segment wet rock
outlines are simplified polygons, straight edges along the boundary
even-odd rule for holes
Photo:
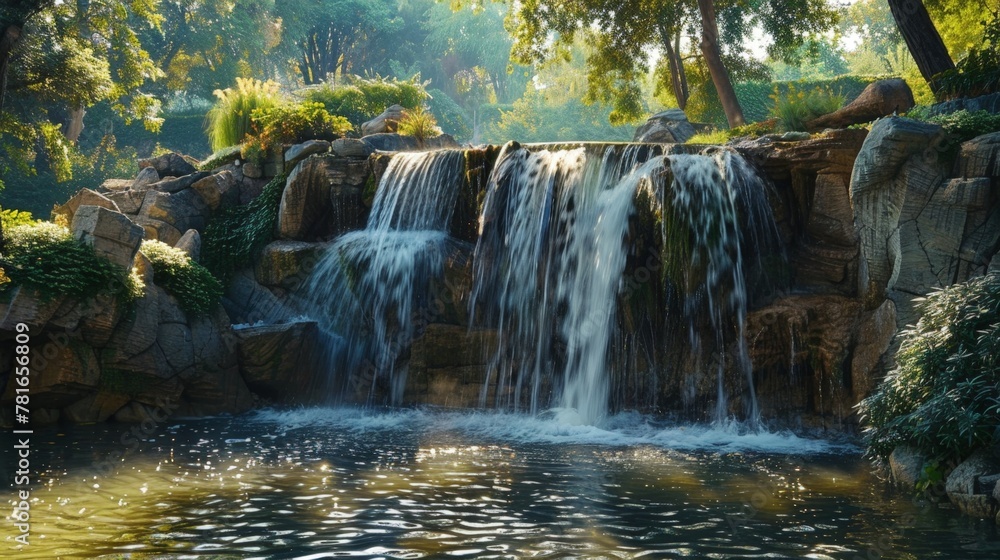
[[[1000,458],[991,450],[982,449],[976,452],[956,467],[946,478],[945,487],[949,500],[965,514],[973,517],[993,519],[997,514],[997,503],[993,498],[993,488],[987,494],[978,481],[984,477],[1000,474]]]
[[[169,176],[180,177],[196,172],[196,168],[180,154],[176,153],[169,153],[156,157],[144,159],[140,159],[138,163],[140,169],[151,167],[156,170],[160,177],[165,177]]]
[[[432,323],[419,333],[411,348],[408,377],[404,398],[406,402],[417,402],[449,407],[476,407],[485,381],[489,358],[494,355],[499,341],[497,331],[489,329],[476,329],[471,331],[463,326]]]
[[[697,133],[682,110],[678,109],[671,109],[654,115],[648,118],[646,122],[637,129],[633,139],[634,142],[651,143],[684,143]]]
[[[253,324],[263,321],[274,323],[283,321],[292,316],[292,311],[285,303],[284,298],[280,298],[263,286],[257,283],[252,270],[245,270],[235,274],[227,289],[226,293],[222,301],[226,311],[234,323]]]
[[[886,300],[875,311],[868,313],[863,317],[858,333],[858,343],[854,349],[851,365],[852,385],[855,400],[859,401],[872,393],[882,376],[877,368],[883,356],[889,349],[896,332],[896,317],[895,306],[892,300]]]
[[[327,246],[326,244],[279,240],[271,243],[265,247],[255,266],[255,275],[257,282],[264,286],[279,287],[291,290],[296,290],[306,282]]]
[[[280,204],[277,228],[278,237],[282,239],[310,241],[342,233],[363,227],[367,217],[367,211],[362,203],[362,190],[370,172],[365,160],[356,160],[328,155],[310,157],[298,164],[289,176]]]
[[[60,409],[79,400],[96,389],[100,380],[100,369],[96,354],[91,347],[62,333],[47,338],[37,337],[40,352],[34,354],[32,362],[31,395],[32,408]],[[6,405],[14,401],[15,396],[14,383],[8,384],[1,401]]]
[[[850,125],[867,123],[879,118],[891,115],[904,113],[913,107],[915,103],[911,90],[904,80],[897,78],[880,80],[868,85],[859,96],[847,105],[832,113],[817,118],[807,123],[807,130],[821,130],[825,128],[845,128]]]
[[[71,221],[76,212],[80,206],[97,206],[105,208],[115,212],[120,212],[118,205],[111,199],[95,191],[84,188],[79,191],[63,205],[56,206],[52,212],[53,217],[60,216],[64,217],[67,221]]]
[[[73,218],[71,229],[74,238],[84,244],[92,246],[97,254],[126,269],[131,269],[134,257],[144,236],[144,230],[123,214],[98,206],[80,206]]]
[[[404,113],[404,108],[399,105],[392,105],[381,114],[373,119],[362,124],[361,131],[363,137],[375,134],[396,132],[399,122],[402,118]]]
[[[902,445],[895,448],[890,455],[889,462],[892,478],[899,488],[905,491],[913,491],[917,483],[922,477],[924,465],[928,462],[929,458],[913,447]]]
[[[238,351],[240,370],[248,386],[256,393],[285,402],[312,400],[316,395],[312,393],[320,381],[316,376],[321,370],[316,367],[318,326],[314,321],[273,325],[233,328],[238,341]]]
[[[98,391],[87,396],[64,408],[62,412],[67,420],[74,423],[85,424],[103,422],[110,418],[130,400],[129,395],[106,391]]]

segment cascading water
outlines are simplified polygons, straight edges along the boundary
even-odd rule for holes
[[[346,341],[330,358],[330,367],[341,373],[341,390],[348,389],[343,383],[370,382],[369,399],[380,381],[387,383],[391,404],[401,403],[406,379],[405,361],[398,359],[415,337],[413,317],[426,302],[429,281],[440,276],[455,243],[447,233],[464,167],[464,154],[456,149],[436,152],[396,154],[391,160],[378,186],[366,229],[348,233],[338,238],[322,256],[305,287],[306,311],[319,319],[323,328],[345,335]]]
[[[665,280],[673,296],[679,296],[692,354],[702,348],[699,320],[707,316],[715,338],[714,352],[722,357],[727,341],[737,341],[735,369],[746,375],[746,418],[752,423],[759,421],[743,327],[748,303],[741,245],[749,243],[756,247],[777,238],[762,183],[739,156],[725,150],[712,155],[659,155],[659,149],[648,146],[609,146],[597,157],[584,148],[548,151],[508,146],[501,155],[487,188],[476,252],[472,310],[481,323],[498,328],[502,340],[495,356],[482,394],[484,401],[492,382],[496,384],[496,406],[526,407],[533,412],[548,404],[574,409],[580,422],[595,423],[607,413],[611,366],[607,359],[616,324],[615,317],[625,269],[630,220],[640,186],[649,190],[662,218]],[[720,423],[728,418],[727,394],[724,387],[725,361],[715,360],[717,384],[715,418]],[[752,232],[747,239],[740,235],[745,227]],[[756,258],[766,251],[754,251]]]
[[[621,352],[640,354],[653,377],[674,366],[658,362],[658,355],[681,352],[695,357],[694,367],[678,368],[688,377],[704,378],[707,369],[715,379],[715,421],[729,418],[727,372],[742,373],[745,417],[755,424],[758,415],[743,327],[748,303],[744,266],[747,255],[759,270],[776,232],[762,182],[737,154],[723,149],[700,155],[664,155],[662,145],[630,145],[547,149],[510,144],[501,151],[485,190],[473,263],[469,303],[470,325],[496,329],[498,340],[481,393],[481,404],[533,412],[558,406],[562,419],[594,424],[608,414],[613,372],[621,370]],[[331,360],[343,387],[358,395],[388,394],[388,403],[401,403],[406,385],[408,349],[417,335],[414,318],[430,301],[430,282],[441,276],[447,261],[468,248],[447,235],[466,165],[461,150],[394,155],[379,185],[366,229],[342,235],[325,253],[306,286],[306,306],[327,330],[345,335]],[[646,291],[662,291],[666,306],[640,310],[656,324],[669,323],[671,327],[643,340],[663,340],[666,352],[647,345],[627,350],[616,347],[624,315],[632,319],[636,312],[627,301],[636,279],[626,275],[635,228],[653,231],[653,220],[663,229],[648,251],[663,260],[645,272]],[[687,342],[670,334],[679,325],[685,325]]]
[[[498,328],[502,339],[490,369],[497,377],[497,405],[518,409],[524,399],[532,413],[539,409],[543,384],[561,384],[561,398],[554,402],[577,412],[581,421],[594,423],[606,414],[609,389],[606,354],[615,314],[616,297],[625,263],[624,246],[633,197],[639,184],[660,161],[650,161],[641,169],[635,170],[651,154],[650,146],[608,147],[602,157],[592,157],[585,148],[534,152],[518,147],[508,147],[501,155],[488,186],[481,219],[481,233],[474,258],[475,278],[470,309],[481,312],[483,321]],[[488,378],[483,391],[484,401],[491,382]]]

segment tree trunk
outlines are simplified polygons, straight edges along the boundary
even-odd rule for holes
[[[5,96],[7,87],[8,69],[11,55],[14,48],[20,39],[22,31],[21,26],[14,24],[10,24],[3,29],[2,35],[0,35],[0,113],[3,113]]]
[[[744,125],[745,121],[742,109],[736,96],[731,80],[722,60],[718,42],[718,29],[716,19],[714,0],[697,0],[702,20],[702,41],[700,45],[701,49],[727,118],[728,123],[731,128]]]
[[[956,68],[934,24],[921,0],[888,0],[892,15],[923,77],[934,91],[935,89],[933,77],[941,72]]]
[[[672,91],[679,108],[685,111],[687,102],[689,95],[685,72],[677,43],[672,42],[670,33],[665,29],[661,27],[660,30],[661,41],[664,47],[666,57],[670,74]]]

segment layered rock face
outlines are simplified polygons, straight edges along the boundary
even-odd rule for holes
[[[54,212],[71,224],[75,236],[111,261],[146,274],[147,290],[130,313],[117,301],[46,301],[24,290],[16,290],[2,312],[7,349],[15,323],[26,322],[43,342],[37,385],[39,417],[74,421],[135,420],[169,400],[174,413],[209,414],[244,411],[256,402],[308,402],[327,398],[339,366],[324,360],[324,350],[343,341],[301,317],[300,295],[334,238],[365,227],[377,188],[392,155],[378,149],[410,145],[400,137],[376,134],[365,138],[307,143],[284,150],[256,170],[234,158],[214,170],[200,172],[175,154],[145,162],[136,180],[110,182],[97,190],[83,190]],[[787,263],[770,263],[768,273],[782,277],[781,289],[751,294],[745,332],[762,416],[795,425],[852,428],[854,404],[870,392],[890,364],[896,330],[915,320],[911,298],[988,270],[1000,245],[1000,209],[995,192],[1000,171],[1000,133],[981,137],[960,146],[954,166],[939,127],[888,117],[870,130],[842,130],[794,141],[771,136],[733,146],[772,182],[766,194],[777,223]],[[429,300],[439,303],[398,350],[399,363],[408,368],[405,402],[466,407],[498,401],[494,385],[485,384],[499,335],[490,329],[470,328],[469,299],[473,283],[471,261],[487,179],[497,159],[497,148],[465,151],[465,182],[456,197],[449,235],[459,242]],[[175,299],[152,281],[150,264],[137,250],[142,239],[157,239],[199,258],[205,225],[221,210],[253,200],[274,173],[288,173],[273,238],[250,267],[235,274],[215,314],[193,319],[182,313]],[[640,289],[620,299],[619,327],[628,330],[614,345],[612,356],[622,355],[623,372],[611,372],[624,401],[648,410],[677,411],[673,376],[650,371],[660,357],[629,354],[636,341],[665,326],[638,310],[663,303]],[[656,217],[639,212],[629,232],[632,253],[625,274],[635,275],[646,252],[659,250]],[[661,115],[654,125],[684,135],[689,125],[677,115]],[[360,379],[350,396],[366,402],[376,379]],[[681,361],[676,371],[699,366]],[[14,398],[9,386],[0,405]],[[708,395],[713,386],[690,389]]]

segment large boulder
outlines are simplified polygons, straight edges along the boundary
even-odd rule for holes
[[[59,409],[79,400],[97,388],[100,381],[101,371],[96,354],[91,347],[62,333],[48,338],[37,353],[33,354],[31,385],[31,407]],[[15,383],[8,383],[1,401],[4,407],[15,400]]]
[[[80,206],[73,218],[71,230],[75,239],[94,248],[98,254],[127,269],[131,269],[134,257],[144,237],[144,229],[130,220],[127,216],[100,206]]]
[[[875,81],[864,89],[861,94],[850,103],[835,112],[817,118],[805,124],[808,130],[821,130],[825,128],[845,128],[851,125],[867,123],[879,118],[891,115],[904,113],[913,107],[915,103],[912,92],[904,80],[897,78]]]
[[[913,447],[902,445],[895,448],[889,456],[889,465],[893,480],[900,489],[909,492],[914,491],[916,484],[922,479],[924,465],[929,461],[928,457]]]
[[[143,200],[145,195],[145,191],[129,190],[110,192],[106,196],[109,200],[113,201],[121,212],[128,215],[133,216],[137,214],[141,208]]]
[[[196,168],[183,155],[176,153],[169,153],[157,157],[140,159],[138,163],[140,169],[150,167],[157,171],[159,177],[168,177],[166,176],[181,177],[197,172]]]
[[[338,157],[329,154],[307,158],[299,163],[290,174],[280,203],[276,235],[281,239],[298,240],[312,240],[349,231],[363,227],[367,219],[367,212],[362,202],[363,188],[369,176],[369,169],[366,160]]]
[[[851,179],[851,201],[860,238],[864,270],[859,287],[869,304],[880,304],[887,292],[895,286],[901,268],[902,252],[900,245],[900,221],[908,191],[932,192],[943,179],[944,171],[937,159],[937,153],[934,149],[945,137],[940,126],[897,117],[890,117],[878,121],[872,128],[857,157]]]
[[[185,232],[175,245],[175,248],[179,249],[185,252],[192,260],[196,262],[200,260],[201,242],[199,231],[192,229]]]
[[[63,302],[63,298],[59,297],[49,299],[44,297],[36,291],[22,286],[18,286],[12,289],[9,302],[0,303],[0,330],[13,332],[18,323],[25,323],[35,332],[41,330],[52,318],[60,308]]]
[[[1000,131],[976,137],[962,144],[957,165],[959,175],[964,178],[981,177],[1000,177]]]
[[[284,402],[314,400],[323,380],[317,377],[329,375],[324,369],[317,367],[319,330],[315,322],[309,321],[273,325],[233,328],[238,341],[238,352],[240,368],[244,379],[251,390],[263,396]]]
[[[209,172],[197,172],[180,177],[168,177],[154,183],[148,185],[148,189],[156,190],[167,193],[175,193],[183,190],[191,186],[195,183],[209,176]]]
[[[160,180],[160,176],[156,169],[150,166],[141,168],[139,172],[129,188],[134,191],[144,191],[149,189],[149,185],[156,183]]]
[[[326,244],[295,241],[280,240],[271,243],[265,247],[255,266],[255,276],[259,284],[266,286],[295,290],[304,284],[318,263]]]
[[[684,143],[697,133],[694,128],[688,120],[683,110],[679,109],[670,109],[649,117],[646,122],[636,130],[633,141],[645,143]]]
[[[875,310],[864,315],[859,328],[856,345],[851,360],[851,372],[852,388],[855,400],[859,401],[871,394],[881,377],[878,366],[883,357],[889,349],[896,332],[896,308],[892,300],[887,299]]]
[[[239,190],[236,179],[231,171],[226,170],[204,178],[192,184],[191,188],[199,194],[211,210],[215,210],[222,206],[231,206],[239,203]]]
[[[294,165],[309,156],[327,152],[329,152],[331,147],[330,142],[323,140],[309,140],[309,141],[289,147],[284,153],[284,160],[286,168]]]
[[[368,152],[381,151],[391,152],[404,151],[413,151],[457,148],[458,146],[453,137],[447,134],[426,138],[422,140],[412,136],[406,136],[395,133],[378,133],[363,137],[361,141],[365,144]]]
[[[405,109],[399,105],[392,105],[381,114],[373,119],[362,124],[361,129],[362,136],[366,136],[381,133],[391,133],[397,131],[398,125],[403,116]]]
[[[70,222],[80,206],[99,206],[117,212],[121,211],[118,206],[111,198],[90,189],[84,188],[79,191],[64,204],[55,207],[52,212],[53,217],[61,216]]]
[[[984,449],[975,452],[948,474],[945,485],[945,489],[950,501],[965,514],[975,517],[993,519],[997,514],[997,503],[993,499],[993,494],[995,483],[988,489],[983,488],[979,481],[983,478],[1000,473],[1000,458],[991,450]]]
[[[174,227],[180,232],[184,232],[190,229],[203,230],[211,214],[211,208],[197,191],[190,189],[185,190],[172,194],[151,190],[146,193],[138,217],[164,222]],[[170,245],[176,244],[175,239]]]

